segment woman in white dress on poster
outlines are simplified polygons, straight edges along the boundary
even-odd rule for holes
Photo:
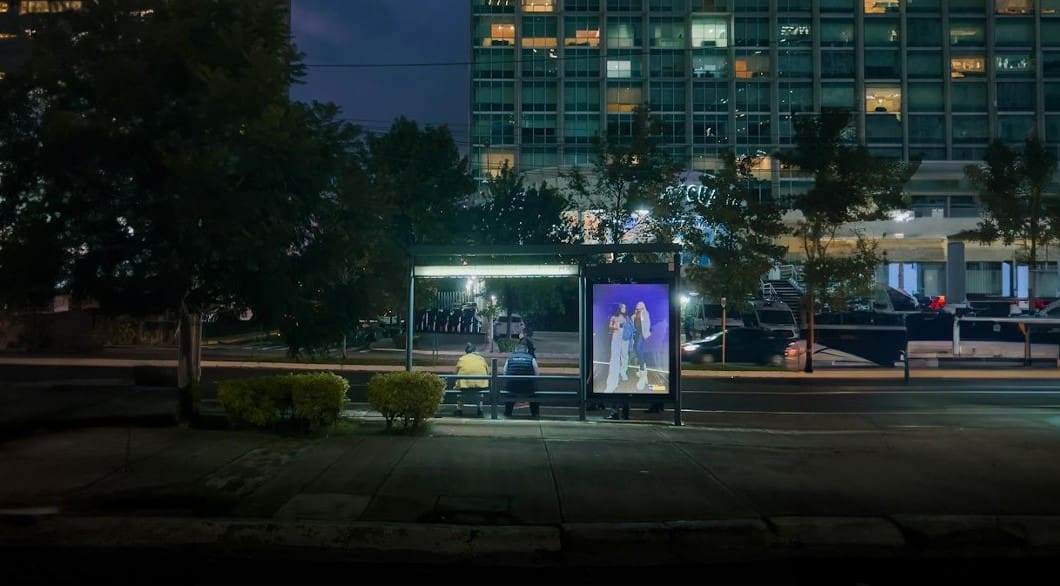
[[[628,361],[628,341],[623,340],[623,331],[627,322],[626,311],[626,305],[619,303],[615,313],[609,317],[608,330],[610,334],[610,343],[609,366],[604,392],[611,393],[616,391],[620,380],[620,375],[624,375],[622,355],[626,351]]]

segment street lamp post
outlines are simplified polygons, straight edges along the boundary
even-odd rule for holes
[[[726,298],[722,296],[721,300],[722,314],[721,328],[722,326],[721,360],[723,366],[726,362],[726,323],[727,319]]]

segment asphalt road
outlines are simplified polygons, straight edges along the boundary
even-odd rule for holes
[[[719,379],[684,376],[682,383],[682,407],[685,421],[726,425],[763,415],[771,416],[773,424],[784,418],[801,427],[827,427],[841,424],[841,418],[865,416],[891,417],[903,425],[959,425],[974,421],[999,421],[1017,424],[1028,418],[1039,424],[1053,425],[1053,414],[1060,422],[1060,380],[1034,380],[1016,371],[1011,379],[979,380],[914,379],[904,385],[897,376],[893,381],[846,379],[814,380],[801,379],[775,380],[748,378]],[[68,381],[110,380],[131,383],[131,369],[113,367],[0,365],[0,382],[19,386]],[[263,368],[257,369],[213,367],[204,369],[205,396],[209,397],[217,381],[232,378],[286,372],[283,368]],[[367,408],[367,384],[372,372],[343,371],[341,375],[351,382],[350,399],[355,408]],[[577,418],[577,408],[545,405],[542,412],[546,416]],[[673,412],[650,416],[643,412],[647,404],[633,404],[633,418],[670,419]],[[540,390],[563,390],[565,382],[544,381]],[[590,417],[602,417],[604,411],[590,411]],[[453,409],[443,406],[441,415],[450,415]]]

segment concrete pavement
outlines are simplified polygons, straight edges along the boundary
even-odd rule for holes
[[[262,433],[125,427],[82,429],[19,438],[0,445],[0,546],[126,547],[165,546],[328,551],[361,559],[400,552],[408,559],[514,560],[535,564],[652,564],[863,555],[899,559],[927,555],[1053,555],[1060,551],[1060,460],[1060,432],[1049,412],[1040,411],[1036,425],[951,427],[947,429],[883,428],[869,418],[835,420],[828,428],[791,426],[785,430],[760,427],[722,428],[516,420],[498,421],[436,420],[420,435],[384,435],[379,418],[360,413],[325,437],[283,437]]]

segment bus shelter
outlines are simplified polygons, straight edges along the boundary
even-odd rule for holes
[[[681,267],[678,245],[646,243],[641,244],[542,245],[522,246],[416,246],[409,249],[408,310],[406,325],[406,371],[413,368],[415,308],[415,284],[418,279],[464,278],[576,277],[578,285],[578,373],[576,377],[540,376],[536,379],[568,379],[575,383],[576,394],[546,393],[534,395],[540,405],[576,403],[580,420],[585,420],[587,403],[611,402],[631,406],[672,402],[675,426],[681,424],[680,367],[680,293]],[[497,374],[496,362],[489,378],[493,419],[496,413],[500,382],[518,377]],[[630,259],[649,259],[645,263]]]

